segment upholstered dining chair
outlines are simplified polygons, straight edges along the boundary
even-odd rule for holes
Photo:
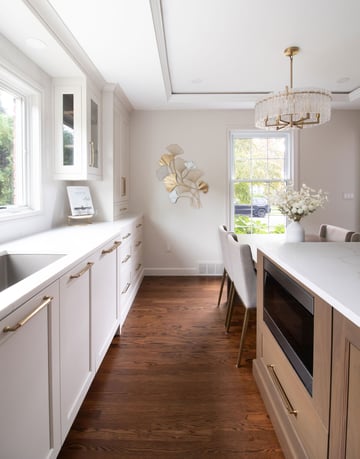
[[[350,242],[352,236],[354,232],[344,228],[336,226],[326,224],[322,224],[320,227],[319,232],[319,237],[326,241],[337,242]]]
[[[257,277],[250,246],[247,244],[242,244],[238,242],[237,238],[230,234],[228,238],[229,255],[233,282],[233,290],[231,299],[229,303],[228,309],[227,332],[229,330],[234,304],[234,296],[235,290],[238,295],[245,309],[239,348],[236,366],[240,367],[244,341],[248,326],[250,310],[256,308],[256,279]]]
[[[230,285],[228,285],[229,289],[228,294],[228,299],[231,288],[232,282],[230,274],[230,264],[228,252],[228,248],[227,237],[230,232],[225,225],[220,225],[218,228],[221,250],[224,268],[221,282],[220,289],[217,306],[219,307],[221,300],[224,286],[226,281],[228,281]]]
[[[360,232],[354,232],[351,237],[351,240],[349,241],[354,242],[360,242]]]

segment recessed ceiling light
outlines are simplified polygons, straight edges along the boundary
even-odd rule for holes
[[[27,46],[33,49],[43,49],[47,48],[47,46],[42,40],[35,38],[27,38],[26,41]]]

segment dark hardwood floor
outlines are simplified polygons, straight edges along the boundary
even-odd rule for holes
[[[131,459],[184,459],[219,458],[284,459],[282,452],[252,376],[251,359],[255,358],[255,314],[251,317],[243,356],[245,361],[240,369],[235,367],[240,334],[241,307],[236,308],[230,334],[224,334],[225,307],[216,308],[220,278],[190,277],[145,277],[126,322],[121,337],[115,337],[62,448],[58,459]]]

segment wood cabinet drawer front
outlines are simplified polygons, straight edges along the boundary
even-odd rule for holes
[[[263,338],[263,347],[262,345],[263,362],[268,369],[269,377],[273,391],[276,395],[278,404],[282,405],[292,426],[299,437],[310,458],[321,459],[327,457],[327,450],[328,432],[315,409],[312,398],[300,381],[295,371],[290,364],[272,335],[264,324],[262,328]],[[297,413],[295,414],[289,414],[289,408],[281,395],[282,389],[292,407]],[[278,384],[273,380],[278,378]],[[276,374],[275,379],[273,372]]]

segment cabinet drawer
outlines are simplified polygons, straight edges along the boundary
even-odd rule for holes
[[[262,361],[268,371],[269,385],[278,405],[282,405],[291,426],[299,437],[310,458],[321,459],[327,457],[327,452],[328,432],[314,406],[312,398],[302,384],[294,370],[265,324],[263,324],[262,329],[263,340],[262,351]],[[290,414],[291,408],[295,409],[296,413]]]

